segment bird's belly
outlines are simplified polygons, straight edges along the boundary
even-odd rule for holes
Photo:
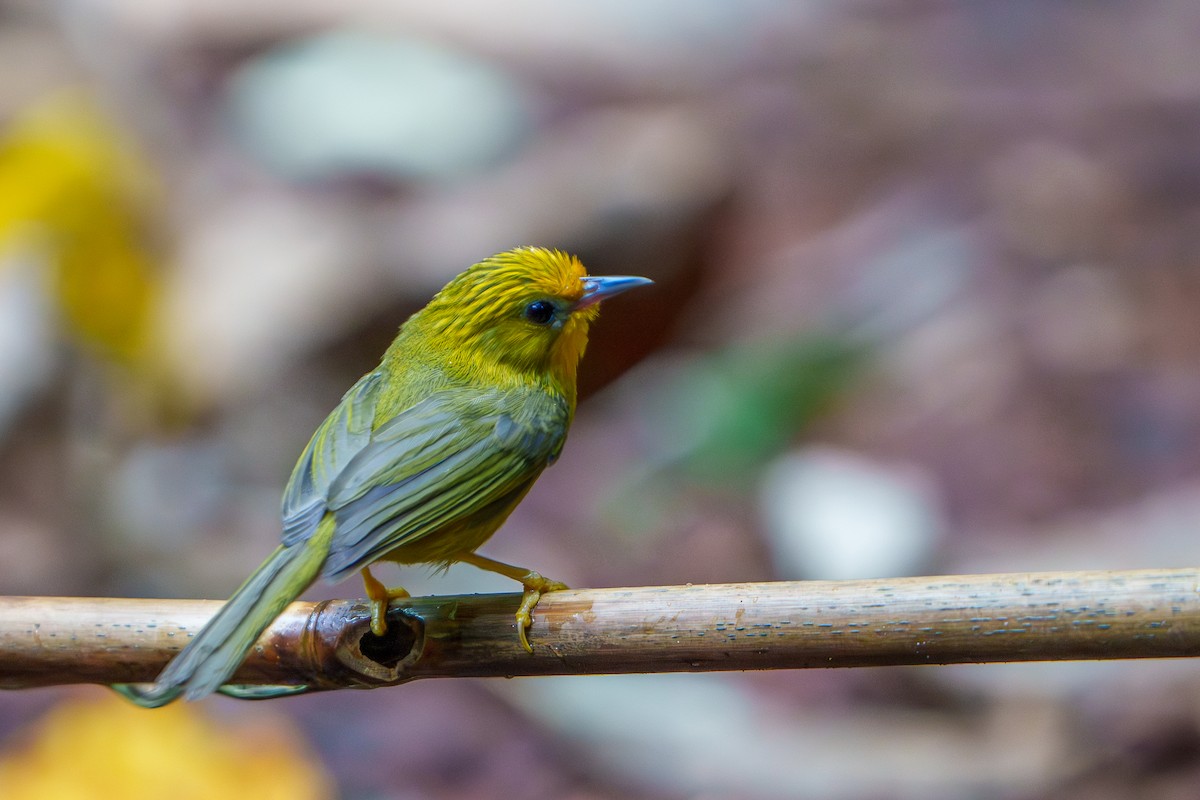
[[[477,525],[469,526],[461,523],[421,538],[413,542],[399,545],[381,556],[380,560],[392,561],[401,564],[430,563],[440,565],[448,565],[455,562],[461,554],[472,552],[483,544],[495,531],[499,526],[499,522],[488,525]]]
[[[485,507],[478,512],[458,520],[434,532],[410,542],[400,544],[381,555],[380,559],[402,564],[430,563],[440,566],[447,566],[459,560],[461,555],[472,552],[484,544],[503,523],[532,486],[532,480],[518,490]]]

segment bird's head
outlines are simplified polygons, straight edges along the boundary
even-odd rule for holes
[[[422,326],[436,343],[475,361],[484,368],[491,363],[531,375],[546,376],[574,393],[576,369],[586,347],[589,325],[598,316],[599,302],[636,286],[652,283],[648,279],[629,276],[590,277],[576,257],[551,249],[523,247],[492,256],[467,269],[444,287],[421,313]]]

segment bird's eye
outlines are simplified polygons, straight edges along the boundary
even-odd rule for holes
[[[540,300],[531,303],[525,307],[523,314],[524,318],[538,325],[544,325],[552,321],[555,315],[555,308],[553,304],[547,301]]]

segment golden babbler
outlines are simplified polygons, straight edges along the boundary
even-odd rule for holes
[[[518,636],[528,651],[526,631],[541,593],[566,588],[535,573],[474,554],[511,513],[539,475],[559,455],[576,409],[576,371],[601,300],[650,281],[642,277],[589,277],[576,257],[541,248],[521,248],[487,258],[456,277],[403,325],[378,368],[358,381],[316,431],[293,471],[282,501],[283,541],[181,653],[170,662],[150,689],[126,691],[144,705],[161,705],[181,695],[192,701],[216,690],[232,676],[263,630],[319,576],[334,582],[360,570],[372,605],[372,631],[383,634],[388,599],[407,596],[402,589],[387,589],[370,574],[369,565],[378,560],[444,566],[463,561],[523,583],[524,599],[516,614]]]

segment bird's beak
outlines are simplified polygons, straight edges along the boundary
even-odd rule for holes
[[[584,282],[584,293],[574,305],[573,310],[583,309],[636,287],[653,284],[652,280],[643,277],[631,276],[587,276],[580,279]]]

